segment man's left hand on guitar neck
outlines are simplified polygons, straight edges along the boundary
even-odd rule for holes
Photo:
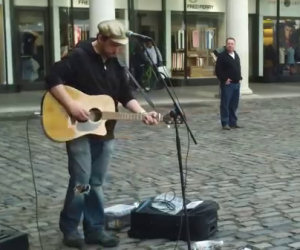
[[[155,111],[147,112],[142,108],[136,99],[132,99],[126,104],[126,108],[135,113],[139,113],[143,114],[143,122],[148,125],[154,125],[158,124],[159,118],[159,114],[156,112]]]
[[[159,114],[157,112],[153,111],[149,112],[144,111],[140,113],[144,114],[143,115],[143,122],[148,125],[157,125],[159,120]]]

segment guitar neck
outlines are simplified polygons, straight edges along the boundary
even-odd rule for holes
[[[102,112],[102,119],[107,120],[143,120],[144,115],[140,113],[130,113],[112,112]],[[158,121],[163,121],[164,119],[164,117],[162,115],[158,114]]]
[[[137,113],[128,113],[110,112],[102,112],[102,119],[107,120],[143,120],[143,114]]]

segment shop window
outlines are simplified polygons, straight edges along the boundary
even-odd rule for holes
[[[187,13],[187,55],[188,77],[214,77],[214,68],[215,62],[212,51],[221,46],[218,42],[222,36],[219,26],[220,21],[224,19],[224,14],[206,13]],[[179,12],[173,12],[171,17],[172,25],[172,76],[184,76],[184,57],[185,49],[183,17],[183,13]]]
[[[84,40],[88,40],[90,36],[89,33],[90,29],[89,28],[90,19],[89,21],[89,8],[82,8],[60,7],[59,11],[60,23],[60,29],[61,51],[61,58],[68,54],[69,51],[74,48],[78,42]],[[116,19],[125,20],[125,9],[116,9]]]
[[[87,40],[89,37],[89,9],[74,9],[74,44],[76,45],[79,41],[83,40]]]
[[[263,33],[264,55],[264,74],[266,77],[278,74],[283,76],[287,76],[300,75],[300,19],[281,19],[279,23],[279,43],[277,47],[276,19],[266,18],[265,17],[263,27]],[[276,67],[278,61],[279,65],[280,66]],[[277,52],[279,53],[277,56]]]
[[[164,54],[163,47],[163,35],[162,28],[163,19],[161,11],[134,11],[134,15],[135,22],[132,28],[135,32],[148,36],[152,38],[155,44],[147,42],[141,43],[141,41],[136,39],[130,39],[130,49],[129,53],[130,59],[130,67],[131,71],[139,83],[145,88],[158,88],[160,87],[157,81],[157,76],[151,65],[149,57],[150,56],[152,60],[156,58],[155,66],[162,66],[165,62],[163,59]],[[150,55],[149,50],[153,51],[153,57]],[[156,45],[153,47],[151,46]]]
[[[61,57],[65,56],[79,41],[83,40],[87,40],[89,37],[89,9],[83,8],[71,8],[65,7],[61,7],[59,11],[60,15],[60,26],[61,48]]]
[[[17,63],[20,63],[19,70],[16,71],[17,75],[17,79],[24,83],[40,82],[44,79],[48,55],[46,53],[48,46],[45,30],[46,14],[46,9],[42,8],[28,9],[23,9],[21,8],[16,10],[16,19],[18,51],[18,59]]]

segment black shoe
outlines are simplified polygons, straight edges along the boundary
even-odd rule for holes
[[[87,235],[86,234],[85,241],[88,244],[99,244],[104,247],[113,247],[118,246],[118,245],[120,241],[118,237],[107,232],[103,230],[104,231],[97,232]]]
[[[232,130],[230,129],[232,128],[227,125],[226,125],[221,128],[224,130]]]
[[[233,125],[235,126],[230,126],[231,129],[235,129],[242,128],[244,127],[237,125]]]
[[[72,235],[65,235],[63,239],[64,246],[65,245],[69,247],[72,247],[82,249],[84,245],[84,241],[83,237],[82,237],[78,234],[79,235],[76,234]]]

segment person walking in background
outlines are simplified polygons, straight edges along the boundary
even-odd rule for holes
[[[81,42],[73,51],[60,61],[54,64],[50,73],[46,78],[47,86],[51,93],[74,119],[86,122],[89,118],[90,112],[84,108],[84,104],[73,99],[64,88],[65,83],[89,95],[108,95],[114,99],[116,112],[119,103],[132,112],[142,114],[144,123],[151,125],[157,124],[158,115],[155,111],[147,113],[132,95],[125,69],[120,64],[117,58],[124,44],[128,42],[123,25],[114,19],[98,23],[98,36],[90,41]],[[119,241],[118,237],[105,231],[103,195],[102,187],[112,154],[114,146],[114,129],[116,121],[110,120],[105,123],[107,134],[103,136],[91,135],[86,135],[67,142],[68,168],[70,176],[68,188],[63,208],[60,215],[59,225],[64,237],[63,241],[66,246],[82,248],[84,241],[88,244],[99,244],[105,247],[114,247],[118,245]],[[83,236],[77,228],[83,218]]]
[[[240,94],[240,90],[241,70],[240,59],[238,55],[235,50],[236,43],[234,38],[230,37],[226,39],[226,48],[223,52],[218,55],[215,69],[217,78],[220,82],[220,99],[221,97],[220,106],[220,114],[222,129],[226,130],[236,129],[241,127],[237,123],[237,112],[239,101]]]
[[[154,74],[156,74],[154,68],[153,70],[153,66],[154,64],[157,68],[158,67],[163,65],[163,61],[161,53],[157,46],[154,45],[153,41],[149,40],[144,43],[145,47],[144,53],[145,63],[143,75],[143,85],[146,91],[150,91],[150,89],[155,88],[157,88],[159,84],[158,80],[159,78]]]
[[[146,48],[144,52],[146,58],[149,63],[150,64],[152,65],[153,64],[157,66],[157,67],[162,65],[163,63],[162,56],[160,50],[154,45],[152,41],[146,41],[145,44],[145,48]],[[150,59],[151,57],[151,61]]]

